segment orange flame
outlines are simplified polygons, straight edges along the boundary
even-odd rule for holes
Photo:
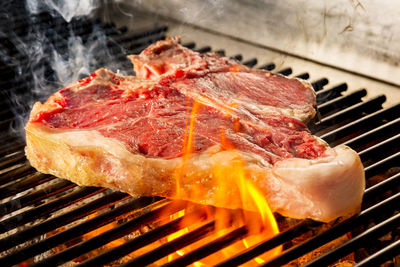
[[[279,233],[278,225],[265,197],[251,181],[246,172],[244,163],[238,151],[228,141],[223,131],[221,131],[221,143],[224,148],[234,154],[234,158],[223,166],[217,163],[214,167],[214,175],[218,184],[218,190],[217,195],[220,197],[226,197],[228,190],[232,190],[232,188],[235,184],[239,192],[242,203],[242,207],[248,207],[253,206],[258,212],[257,216],[256,214],[249,212],[243,211],[243,216],[244,222],[249,229],[250,236],[242,240],[244,247],[247,248],[267,238],[269,238]],[[282,246],[278,246],[263,255],[263,257],[258,257],[254,259],[257,263],[261,263],[279,254],[282,250]],[[226,227],[226,223],[222,223],[222,227]]]
[[[214,214],[216,222],[216,228],[215,235],[220,236],[226,233],[227,228],[244,224],[248,227],[249,235],[244,239],[233,244],[220,252],[232,255],[261,241],[271,237],[279,233],[279,228],[272,212],[262,192],[256,187],[248,176],[244,162],[239,152],[235,148],[227,139],[223,130],[221,128],[221,142],[222,148],[230,152],[233,156],[232,160],[224,162],[215,162],[213,168],[213,175],[215,183],[215,203],[227,203],[227,197],[232,196],[232,192],[237,192],[243,207],[247,207],[252,206],[258,213],[250,212],[243,210],[241,216],[232,218],[232,211],[217,208]],[[187,119],[183,149],[182,166],[176,170],[176,198],[180,197],[200,199],[206,193],[203,187],[199,184],[193,185],[193,189],[190,195],[182,190],[182,179],[187,164],[193,152],[195,127],[202,100],[194,101],[190,114],[190,118]],[[175,239],[189,232],[191,228],[191,224],[190,219],[185,218],[182,222],[181,229],[167,237],[167,242]],[[264,262],[282,251],[282,245],[275,248],[254,259],[255,262],[259,264]],[[187,248],[178,250],[174,253],[168,256],[168,261],[171,261],[177,257],[184,255]],[[232,104],[232,107],[223,111],[225,117],[228,119],[238,104]],[[233,129],[236,133],[240,128],[240,120],[233,120]],[[184,210],[173,217],[169,216],[171,220],[176,219],[176,216],[182,216],[186,214]],[[202,266],[206,265],[202,262],[195,262],[193,266]]]
[[[186,125],[184,142],[183,147],[183,157],[182,166],[176,170],[175,174],[176,186],[176,197],[179,198],[182,194],[183,193],[181,189],[182,187],[182,178],[187,162],[189,159],[191,155],[193,147],[193,134],[195,125],[196,117],[200,108],[201,104],[197,101],[195,100],[193,104],[191,114],[188,120],[189,120],[189,125]]]
[[[171,234],[167,237],[167,241],[169,242],[189,232],[189,229],[186,227],[176,232]],[[171,221],[176,219],[185,215],[185,210],[182,210],[178,212],[178,213],[170,215],[170,219]],[[183,250],[179,250],[175,252],[178,256],[183,256],[184,254]],[[175,258],[173,253],[168,256],[168,262],[172,261]]]

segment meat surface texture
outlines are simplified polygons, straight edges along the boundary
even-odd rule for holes
[[[308,83],[295,79],[290,79],[264,71],[250,69],[230,59],[210,54],[202,55],[180,46],[173,38],[151,45],[139,55],[131,56],[138,77],[119,75],[105,69],[100,69],[87,78],[62,89],[53,95],[43,104],[35,103],[26,127],[26,154],[32,165],[40,171],[68,179],[80,185],[102,186],[120,190],[136,196],[160,196],[190,200],[195,202],[228,208],[240,208],[256,210],[255,203],[240,201],[240,187],[234,185],[235,174],[230,171],[236,163],[240,163],[247,178],[265,197],[272,210],[294,218],[310,218],[326,222],[341,216],[352,214],[359,210],[365,185],[363,167],[357,154],[345,145],[331,148],[321,140],[311,135],[304,124],[314,115],[315,95]],[[232,185],[222,191],[218,189],[221,182]],[[216,169],[226,169],[225,175],[221,180]]]
[[[203,55],[183,47],[172,39],[158,42],[147,48],[139,55],[129,56],[135,67],[136,74],[139,78],[158,80],[162,83],[169,84],[185,94],[204,101],[208,104],[213,104],[226,109],[234,106],[240,109],[240,113],[250,116],[258,116],[268,114],[280,114],[292,117],[306,123],[315,115],[314,107],[316,103],[314,90],[309,83],[296,78],[288,79],[281,75],[261,70],[253,70],[233,60],[211,54]]]

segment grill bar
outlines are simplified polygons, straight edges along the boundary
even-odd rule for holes
[[[25,155],[23,151],[16,151],[16,152],[9,154],[1,159],[0,162],[0,169],[4,169],[12,165],[14,165],[19,163],[22,161],[26,161]]]
[[[376,175],[385,170],[393,166],[396,166],[396,162],[398,164],[400,157],[400,152],[397,152],[397,153],[390,156],[374,164],[370,165],[364,169],[365,171],[365,175],[366,177],[370,177],[374,175]]]
[[[204,53],[209,52],[211,51],[211,47],[209,46],[205,46],[197,49],[194,50],[200,53]]]
[[[27,162],[26,163],[13,166],[13,168],[5,171],[0,174],[0,185],[3,185],[12,181],[16,181],[21,178],[32,174],[36,172]],[[1,186],[0,189],[2,188]]]
[[[182,46],[186,47],[187,48],[191,49],[195,48],[196,45],[195,42],[190,42],[182,44]]]
[[[307,232],[313,228],[318,226],[322,224],[311,220],[304,220],[292,227],[280,233],[268,240],[262,242],[234,256],[229,259],[222,262],[215,266],[224,267],[235,266],[243,264],[273,248],[285,243],[299,235],[303,234]]]
[[[366,96],[367,92],[365,89],[362,89],[346,95],[344,96],[339,97],[326,102],[320,105],[318,105],[318,109],[321,115],[324,116],[329,113],[342,109],[345,107],[348,107],[360,102],[362,97]]]
[[[184,255],[177,259],[171,262],[164,265],[164,267],[169,266],[167,267],[176,266],[174,267],[186,266],[193,263],[214,253],[220,250],[236,241],[245,236],[248,232],[247,227],[243,226],[238,228],[219,238],[189,253]]]
[[[358,153],[363,162],[364,161],[374,156],[382,156],[393,149],[396,149],[396,144],[399,144],[400,138],[400,134],[397,134],[397,135],[390,138],[380,143],[370,147]]]
[[[25,247],[18,251],[13,254],[5,256],[6,257],[0,259],[0,265],[11,264],[16,264],[20,262],[28,259],[36,255],[61,244],[76,237],[78,237],[91,231],[95,229],[105,225],[113,221],[118,217],[122,215],[131,211],[132,207],[139,206],[143,203],[142,208],[143,207],[150,204],[148,200],[143,202],[143,199],[135,199],[131,202],[123,205],[108,212],[86,221],[67,230],[63,231],[29,246]]]
[[[5,138],[3,138],[4,142],[6,142],[6,144],[5,146],[1,146],[0,151],[0,156],[6,155],[12,152],[22,149],[25,145],[21,140],[15,142],[11,142]]]
[[[127,198],[126,194],[118,192],[113,193],[108,195],[81,206],[75,209],[63,214],[47,220],[43,222],[16,233],[5,238],[0,240],[0,245],[1,251],[6,250],[14,246],[16,246],[33,238],[41,235],[56,229],[90,214],[104,207],[112,205],[117,202]]]
[[[394,133],[396,129],[400,129],[400,118],[399,118],[395,120],[387,123],[359,136],[348,141],[344,142],[344,144],[349,146],[353,148],[358,148],[368,143],[375,142],[383,138],[390,133]]]
[[[343,245],[336,248],[320,257],[315,260],[308,263],[304,266],[310,267],[311,266],[326,266],[332,263],[342,257],[347,255],[360,246],[370,242],[392,230],[400,225],[400,213],[382,222],[367,230],[358,236],[354,237]],[[396,203],[400,205],[400,202]]]
[[[33,208],[27,211],[4,220],[0,224],[0,233],[3,233],[29,222],[33,221],[36,219],[46,216],[52,212],[60,209],[77,202],[82,199],[97,193],[106,189],[99,188],[87,187],[71,193],[60,198],[41,205],[35,208]]]
[[[111,262],[132,252],[151,243],[160,239],[181,229],[180,223],[184,220],[184,216],[174,220],[156,228],[133,239],[121,245],[95,257],[84,262],[77,266],[90,266],[99,265]],[[154,216],[158,216],[161,214],[164,216],[170,215],[184,208],[184,205],[179,206],[174,203],[162,208],[162,210],[155,212]],[[127,223],[127,226],[136,228],[149,220],[154,220],[155,217],[151,214],[149,214],[149,218],[145,218],[144,217],[145,221],[141,220],[137,220]],[[188,215],[192,215],[196,216],[200,220],[205,220],[205,214],[195,214],[193,213]],[[116,233],[117,235],[120,230],[115,232],[111,230],[109,234],[112,238]],[[164,212],[168,210],[168,213]],[[82,244],[83,247],[86,244]]]
[[[179,230],[183,217],[181,217],[144,234],[143,234],[132,240],[126,243],[108,251],[90,259],[78,265],[79,266],[94,266],[99,265],[106,264],[126,255],[144,246],[145,246]],[[141,225],[140,223],[139,226],[135,220],[136,224],[132,224],[132,228],[134,229]]]
[[[366,258],[360,262],[353,266],[356,266],[354,267],[369,266],[377,266],[381,263],[392,258],[397,255],[400,255],[400,239],[399,239],[378,252],[369,257]]]
[[[309,240],[304,242],[285,251],[281,254],[273,259],[269,262],[262,266],[280,266],[286,264],[291,261],[313,250],[330,241],[343,235],[364,221],[374,218],[383,211],[400,204],[400,193],[397,194],[365,210],[364,210],[339,224],[336,225],[329,231],[324,232],[314,237]]]
[[[30,193],[2,204],[0,204],[0,214],[7,214],[22,208],[36,203],[43,199],[47,198],[51,196],[67,190],[71,188],[76,186],[76,185],[66,180],[61,180],[55,184],[39,190],[33,191]]]
[[[121,265],[121,267],[132,266],[144,266],[156,261],[198,240],[205,237],[212,232],[215,228],[215,221],[211,221],[190,232],[159,247],[145,254],[141,255],[130,261],[126,263]]]
[[[339,125],[345,122],[353,119],[357,119],[361,117],[363,112],[371,113],[382,108],[382,104],[386,101],[386,98],[383,94],[367,101],[359,103],[336,113],[332,115],[322,118],[321,122],[310,127],[311,132],[316,133],[322,130],[326,130],[330,127]]]
[[[138,229],[144,224],[148,223],[156,219],[164,211],[169,208],[172,213],[182,208],[182,206],[170,207],[172,206],[167,204],[157,209],[140,215],[136,218],[110,230],[98,236],[93,237],[88,240],[74,246],[72,246],[65,250],[38,263],[37,265],[43,265],[47,266],[63,264],[69,260],[74,259],[77,255],[81,255],[101,246],[113,240],[115,240]],[[145,207],[153,203],[155,199],[149,198],[139,198],[141,199],[136,199],[127,204],[116,209],[106,214],[101,215],[93,219],[71,229],[70,230],[74,232],[79,231],[80,235],[82,230],[88,233],[86,223],[97,224],[99,223],[94,220],[101,221],[100,225],[104,225],[110,222],[117,217],[124,213],[126,213],[139,208]],[[158,204],[164,204],[166,201],[162,201]],[[98,228],[98,226],[90,229]],[[79,235],[74,233],[73,235]]]
[[[50,175],[39,173],[35,173],[25,178],[20,181],[14,182],[12,182],[1,187],[0,188],[0,194],[2,198],[4,198],[9,197],[33,187],[37,185],[42,184],[55,178],[55,177]]]
[[[344,126],[340,127],[320,136],[324,140],[329,143],[333,143],[336,138],[341,139],[347,136],[359,131],[360,129],[364,129],[368,126],[372,127],[375,126],[379,126],[383,123],[378,123],[382,120],[390,120],[397,119],[400,112],[400,104],[399,104],[392,107],[385,109],[380,110],[352,122],[351,122]]]
[[[366,189],[363,198],[365,199],[370,198],[377,195],[379,193],[384,192],[390,189],[395,187],[395,186],[400,184],[400,173],[397,174],[392,176],[377,184]]]

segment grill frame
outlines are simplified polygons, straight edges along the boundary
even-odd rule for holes
[[[385,95],[379,95],[367,100],[362,100],[368,90],[364,89],[347,93],[348,85],[343,83],[327,88],[329,80],[324,77],[311,82],[317,94],[317,99],[321,117],[310,123],[310,130],[330,144],[344,143],[357,150],[366,165],[367,180],[398,162],[399,152],[371,163],[366,162],[372,157],[397,143],[400,134],[391,136],[387,140],[358,151],[357,149],[364,146],[381,134],[395,131],[399,121],[398,117],[400,104],[387,108],[381,108],[386,99]],[[60,179],[51,176],[36,173],[22,157],[23,140],[2,131],[0,137],[5,142],[0,147],[0,154],[2,158],[0,162],[0,196],[11,197],[38,186],[42,188],[0,204],[0,212],[11,213],[32,205],[37,206],[0,222],[0,232],[5,233],[11,228],[19,227],[96,194],[105,193],[105,189],[87,187],[72,191],[78,187],[69,182],[61,180],[46,187],[46,183]],[[128,199],[137,205],[125,204],[121,206],[37,243],[0,258],[0,265],[5,266],[23,261],[71,239],[71,237],[86,233],[110,222],[129,211],[147,207],[140,205],[141,201],[151,206],[160,201],[169,201],[156,198],[144,198],[134,199],[123,193],[116,192],[93,201],[63,215],[50,219],[0,240],[1,250],[10,249],[49,231],[60,227],[77,219],[81,219],[104,206],[110,207],[120,201]],[[394,204],[400,203],[400,192],[379,202],[373,207],[364,207],[362,212],[334,225],[329,229],[297,246],[287,249],[280,255],[263,266],[271,266],[284,264],[298,258],[329,241],[347,233]],[[117,29],[111,24],[102,24],[99,19],[92,22],[102,25],[113,39],[110,44],[110,50],[120,54],[117,60],[126,57],[122,52],[137,53],[154,41],[165,38],[168,27],[163,25],[138,33],[129,33],[125,27]],[[157,209],[146,213],[102,234],[47,258],[37,264],[61,264],[70,260],[79,253],[84,254],[87,250],[124,235],[123,224],[130,230],[142,224],[141,222],[160,214]],[[219,263],[218,266],[229,266],[244,263],[258,256],[267,250],[281,244],[286,243],[301,233],[320,227],[322,223],[307,220],[303,220],[273,238],[252,247]],[[240,227],[166,265],[173,266],[192,263],[231,244],[247,232],[245,227]],[[141,263],[148,263],[157,255],[161,257],[179,249],[197,238],[203,238],[213,227],[214,222],[205,222],[203,226],[153,251],[125,264],[130,265]],[[308,263],[309,267],[332,263],[364,240],[365,236],[376,236],[376,225],[341,246]],[[125,243],[121,248],[116,248],[81,263],[81,266],[108,262],[114,260],[116,255],[126,254],[133,249],[125,249],[132,243]],[[383,193],[398,183],[400,175],[395,174],[366,190],[364,199],[374,198],[379,193]],[[395,255],[399,249],[399,243],[395,242],[360,262],[360,266],[374,262],[382,262]],[[181,218],[164,228],[159,228],[137,237],[142,239],[151,236],[150,241],[169,231],[173,231]],[[2,102],[3,111],[1,125],[5,127],[13,123],[12,113],[8,103]],[[381,223],[385,227],[378,227],[378,233],[391,231],[400,217],[396,215]],[[24,79],[16,85],[11,83],[4,90],[29,91],[29,84]],[[362,135],[351,137],[355,130],[366,129],[373,123],[378,123],[377,127]],[[284,67],[275,72],[290,76],[294,70],[290,67]],[[258,61],[255,57],[241,62],[250,67],[256,66]],[[194,50],[202,53],[212,51],[212,46],[202,46]],[[267,63],[258,68],[276,70],[276,63]],[[46,198],[55,197],[59,194],[63,195],[56,200],[41,204]],[[83,36],[87,36],[89,29],[82,26],[79,31]],[[40,21],[48,23],[52,21],[51,17],[46,16]],[[303,73],[296,76],[309,79],[309,73]],[[196,48],[195,42],[183,44],[191,48]],[[139,247],[146,243],[133,239]],[[243,60],[243,56],[239,54],[234,56],[238,60]],[[342,120],[349,121],[349,117],[353,120],[341,126]],[[217,50],[220,54],[225,54],[225,50]],[[60,44],[61,51],[66,48]],[[118,44],[124,46],[123,51]],[[327,127],[335,128],[328,131]]]

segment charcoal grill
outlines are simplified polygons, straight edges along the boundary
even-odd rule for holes
[[[1,79],[2,97],[1,104],[0,161],[0,217],[0,266],[25,265],[55,266],[73,262],[79,266],[90,266],[118,264],[125,266],[139,266],[151,264],[199,240],[206,239],[215,227],[215,221],[203,215],[199,207],[197,211],[199,227],[171,241],[153,246],[151,250],[138,254],[134,253],[179,230],[180,223],[187,215],[159,224],[153,223],[161,218],[168,217],[186,207],[184,202],[172,205],[172,200],[154,197],[135,198],[123,193],[95,187],[80,187],[68,181],[36,172],[29,164],[24,155],[24,140],[12,130],[18,127],[18,114],[25,113],[29,110],[27,105],[15,106],[15,99],[37,99],[43,97],[32,90],[33,78],[28,70],[33,63],[22,47],[18,46],[17,38],[23,39],[29,30],[45,31],[46,41],[44,51],[50,51],[50,46],[58,50],[60,54],[68,56],[68,36],[74,34],[83,40],[84,45],[90,45],[90,35],[96,29],[100,29],[105,33],[106,43],[113,65],[131,75],[131,66],[124,55],[139,52],[148,45],[167,36],[169,28],[165,25],[157,25],[145,30],[133,32],[88,17],[81,17],[68,23],[47,13],[42,13],[29,18],[22,13],[2,22],[3,31],[11,33],[6,37],[2,37]],[[349,90],[346,82],[331,86],[328,77],[321,77],[311,82],[316,91],[319,116],[308,125],[312,132],[332,145],[346,144],[358,152],[365,167],[367,185],[361,212],[349,218],[339,220],[328,225],[310,220],[292,221],[277,236],[220,259],[216,266],[232,266],[252,262],[261,254],[279,245],[283,245],[283,252],[268,262],[263,262],[263,266],[278,266],[293,263],[309,266],[325,266],[345,259],[351,254],[356,266],[376,266],[384,263],[392,266],[400,264],[400,164],[400,102],[383,108],[387,96],[381,94],[365,100],[369,89]],[[248,235],[248,229],[244,225],[230,230],[222,236],[214,238],[164,265],[170,266],[182,266],[197,262],[229,246]],[[259,62],[255,57],[244,61],[242,54],[230,55],[245,65],[277,72],[286,75],[292,75],[293,69],[289,67],[277,68],[273,62]],[[300,259],[344,235],[349,236],[348,240],[303,263]],[[49,63],[45,59],[33,67],[42,69],[49,86],[58,88],[59,84]],[[198,47],[195,40],[182,40],[183,44],[200,52],[214,51],[225,55],[225,49],[213,50],[211,45]],[[111,62],[100,57],[90,65],[92,71]],[[306,71],[294,76],[309,80],[311,74]],[[278,221],[286,221],[283,217],[276,215]],[[117,242],[127,236],[131,236],[129,240]]]

